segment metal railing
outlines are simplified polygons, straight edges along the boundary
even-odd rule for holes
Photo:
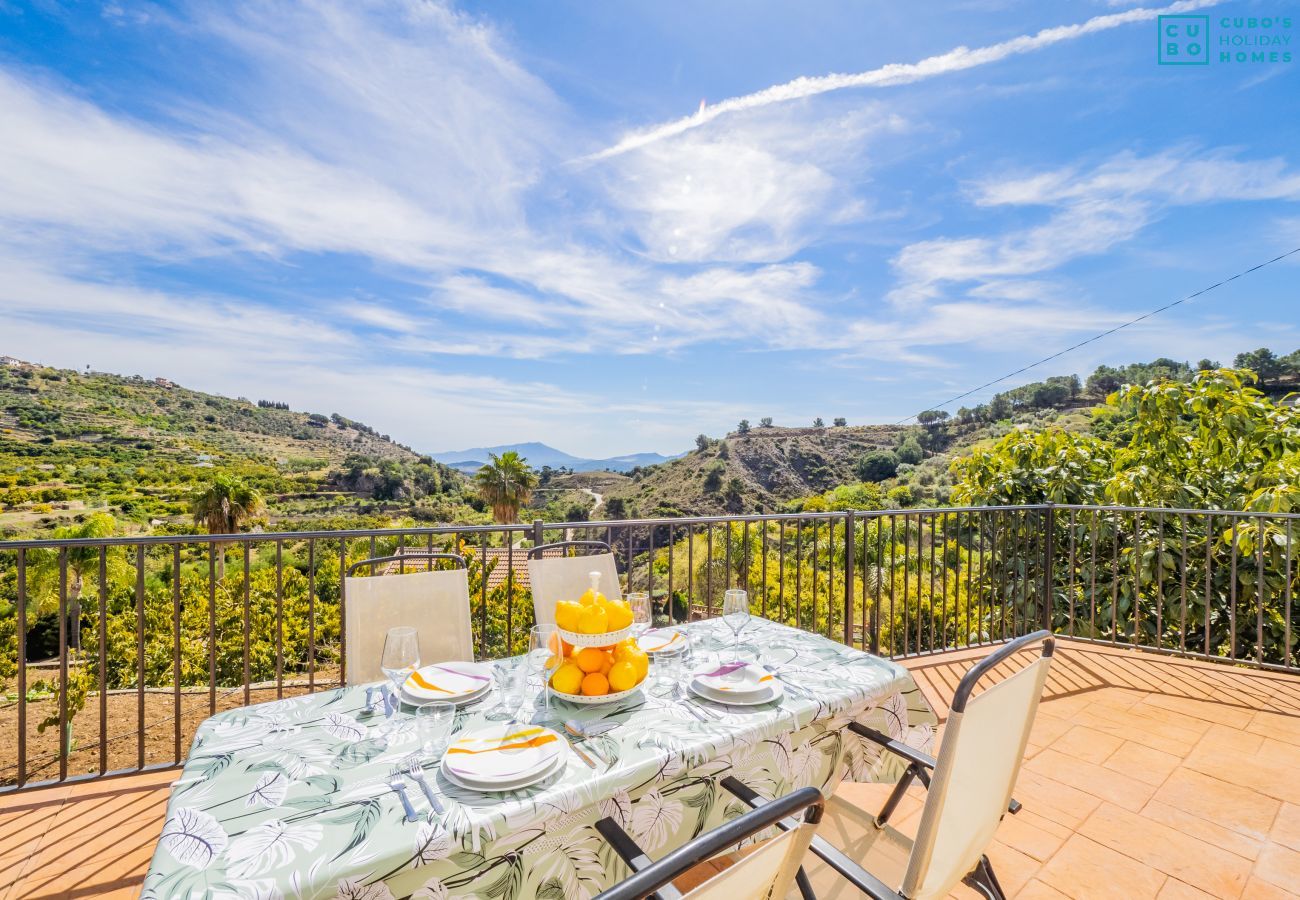
[[[900,658],[1008,640],[1042,627],[1073,638],[1291,671],[1298,663],[1293,639],[1291,535],[1295,514],[1040,505],[699,517],[591,522],[0,542],[0,681],[8,692],[0,704],[0,792],[180,764],[198,723],[219,710],[337,686],[345,683],[342,573],[359,560],[395,556],[367,573],[413,571],[429,563],[403,554],[455,552],[468,562],[475,652],[486,659],[523,651],[533,616],[526,566],[527,547],[564,539],[600,539],[613,546],[626,589],[650,592],[660,622],[712,616],[729,586],[749,590],[753,612],[873,652]]]

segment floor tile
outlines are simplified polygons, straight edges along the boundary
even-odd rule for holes
[[[1153,786],[1114,771],[1060,753],[1049,748],[1025,764],[1025,768],[1064,784],[1076,785],[1085,792],[1135,811],[1141,808],[1151,797],[1155,790]]]
[[[1300,851],[1300,805],[1289,803],[1282,803],[1269,834],[1270,840],[1288,847],[1294,850]]]
[[[1187,811],[1166,804],[1154,798],[1140,811],[1143,817],[1170,827],[1252,861],[1256,859],[1264,842]]]
[[[1288,890],[1293,890],[1300,886],[1300,852],[1278,844],[1269,844],[1262,849],[1260,856],[1255,865],[1254,876],[1272,885]]]
[[[1281,804],[1279,800],[1260,793],[1252,788],[1220,779],[1202,772],[1184,768],[1177,771],[1156,791],[1153,799],[1183,810],[1252,838],[1262,840],[1267,837]],[[1231,773],[1219,772],[1215,774],[1231,777]]]
[[[1106,768],[1122,773],[1154,786],[1160,786],[1180,764],[1182,760],[1179,756],[1155,749],[1133,741],[1126,741],[1101,764]]]
[[[1039,870],[1038,878],[1075,900],[1114,900],[1119,897],[1135,900],[1157,897],[1167,877],[1162,873],[1107,847],[1076,834],[1069,839],[1052,859]]]
[[[1188,884],[1198,885],[1215,896],[1238,897],[1251,871],[1252,862],[1167,826],[1130,812],[1110,803],[1104,803],[1079,829],[1080,834]]]
[[[1125,743],[1121,738],[1089,727],[1080,725],[1070,729],[1050,744],[1050,748],[1090,763],[1101,764]]]

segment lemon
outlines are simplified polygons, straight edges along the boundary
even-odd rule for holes
[[[589,647],[580,650],[572,660],[583,673],[599,672],[606,661],[606,656],[599,648]]]
[[[588,674],[582,679],[581,686],[581,691],[583,695],[592,696],[597,696],[609,693],[609,683],[605,676],[597,672]]]
[[[622,661],[633,664],[637,672],[637,681],[639,682],[647,677],[649,666],[649,658],[647,654],[637,646],[632,646],[626,651]]]
[[[572,662],[565,662],[556,671],[551,679],[551,685],[556,691],[571,694],[576,694],[580,692],[584,674],[578,666]]]
[[[628,652],[635,649],[640,649],[635,638],[628,638],[614,645],[613,654],[616,661],[621,661],[626,658]]]
[[[600,634],[607,632],[607,615],[604,609],[596,605],[589,605],[582,608],[579,618],[577,632],[585,634]]]
[[[568,631],[577,631],[582,609],[581,604],[570,601],[561,601],[556,604],[555,620],[558,627]]]
[[[629,690],[636,686],[640,681],[635,664],[628,659],[614,664],[608,675],[608,681],[611,689],[616,692]]]
[[[608,631],[619,631],[631,625],[634,617],[630,607],[624,603],[609,603],[606,608],[608,627]]]

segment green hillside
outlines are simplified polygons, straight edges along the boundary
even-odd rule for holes
[[[480,517],[480,512],[465,505],[463,476],[342,415],[293,411],[273,398],[233,399],[187,389],[168,381],[48,368],[7,358],[0,368],[0,538],[42,533],[98,509],[109,512],[126,525],[140,531],[163,523],[188,531],[189,495],[217,471],[232,472],[259,489],[267,499],[267,528],[339,516],[411,515],[429,519]]]

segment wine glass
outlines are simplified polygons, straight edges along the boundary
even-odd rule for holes
[[[436,758],[446,746],[455,720],[456,710],[455,704],[445,701],[432,701],[417,706],[415,711],[416,731],[421,749],[431,758]]]
[[[626,597],[633,613],[633,634],[639,636],[649,629],[652,623],[652,609],[649,594],[645,592],[629,592]]]
[[[529,675],[540,678],[540,689],[545,697],[546,714],[549,719],[551,711],[550,702],[550,693],[547,687],[551,670],[559,665],[559,661],[556,657],[561,649],[560,639],[555,625],[537,625],[530,630],[529,649],[526,659]]]
[[[740,663],[740,634],[749,623],[750,615],[750,609],[747,591],[740,589],[728,589],[724,594],[722,618],[733,632],[733,663]]]
[[[394,693],[393,712],[400,710],[401,688],[407,678],[420,666],[418,636],[416,629],[408,626],[400,626],[389,629],[385,638],[380,667],[393,686]]]

